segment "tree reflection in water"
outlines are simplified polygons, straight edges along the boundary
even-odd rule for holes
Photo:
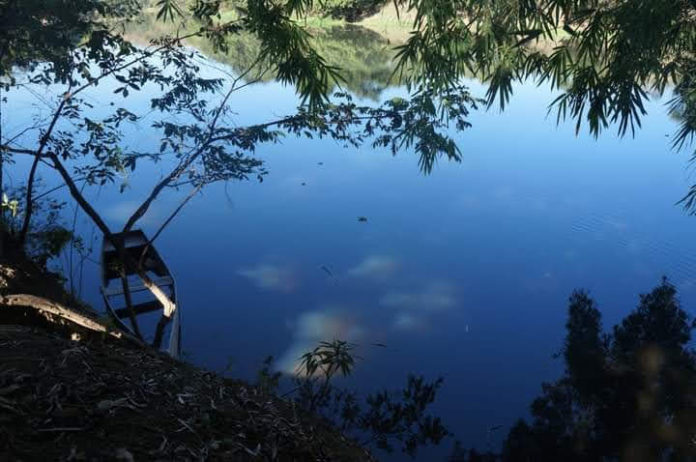
[[[563,376],[555,382],[542,384],[542,393],[531,404],[531,421],[520,419],[509,431],[500,454],[486,453],[455,447],[451,460],[462,461],[542,461],[635,460],[681,460],[696,457],[696,409],[694,401],[696,380],[696,356],[690,345],[691,335],[694,325],[686,311],[681,308],[675,287],[664,278],[650,293],[641,295],[638,306],[609,332],[604,332],[601,323],[601,315],[594,300],[584,291],[576,291],[570,296],[565,340],[561,353],[566,368]]]

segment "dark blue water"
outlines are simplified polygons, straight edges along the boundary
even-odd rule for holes
[[[620,139],[608,132],[597,140],[584,133],[576,136],[572,124],[555,125],[555,117],[546,118],[546,106],[554,97],[548,89],[530,84],[518,86],[511,104],[504,113],[480,111],[471,115],[472,129],[455,135],[464,157],[462,163],[440,162],[429,177],[419,173],[415,154],[403,151],[397,156],[371,148],[345,149],[333,142],[289,139],[258,151],[270,171],[263,184],[252,181],[211,186],[194,199],[159,239],[156,245],[176,275],[183,311],[183,347],[191,362],[219,371],[229,365],[234,376],[252,379],[265,355],[275,355],[279,369],[291,372],[299,355],[320,341],[341,338],[361,344],[359,364],[348,384],[364,391],[401,386],[410,371],[446,379],[434,409],[465,446],[495,447],[517,417],[524,416],[542,381],[555,379],[562,365],[551,356],[561,348],[567,297],[574,288],[588,288],[599,303],[606,326],[618,321],[636,305],[638,293],[650,290],[666,274],[677,287],[687,311],[696,300],[696,241],[692,238],[695,222],[675,202],[688,190],[687,155],[671,152],[667,136],[676,128],[659,100],[648,105],[649,115],[635,138]],[[122,195],[117,184],[87,191],[101,213],[115,229],[120,227],[167,164],[139,166]],[[292,90],[273,83],[251,86],[233,100],[240,126],[291,113],[298,101]],[[141,223],[146,232],[153,233],[186,192],[168,191]],[[19,127],[42,107],[34,96],[21,93],[10,99],[11,126]],[[86,262],[82,296],[96,307],[101,307],[95,262]],[[127,128],[133,146],[158,146],[158,136],[144,124]],[[113,97],[108,84],[89,96],[100,104]],[[26,162],[21,159],[11,173],[15,183],[24,179]],[[84,217],[78,214],[78,227],[85,237],[93,236]],[[447,453],[450,446],[421,454],[424,460]],[[56,181],[46,168],[41,173],[48,186]],[[404,94],[402,89],[388,89],[383,98]],[[473,93],[483,95],[483,86],[472,81]],[[492,435],[488,429],[499,424],[503,427]]]

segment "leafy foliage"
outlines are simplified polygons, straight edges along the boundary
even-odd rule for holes
[[[334,18],[339,18],[344,19],[350,22],[354,22],[374,14],[387,3],[387,0],[324,0],[315,4],[314,8],[317,13]]]
[[[72,232],[64,226],[62,214],[66,203],[46,196],[37,201],[35,212],[36,220],[34,220],[28,234],[24,250],[28,256],[41,267],[45,268],[50,260],[59,256],[69,243],[75,238]],[[9,199],[5,193],[2,208],[5,209],[5,200],[9,204],[8,208],[11,213],[3,214],[4,231],[11,241],[15,240],[21,226],[21,217],[24,212],[20,202],[15,199]],[[9,197],[21,197],[25,192],[24,187],[9,191]]]
[[[300,374],[308,377],[314,376],[318,373],[324,377],[327,382],[336,374],[340,372],[344,376],[350,375],[354,366],[355,359],[351,352],[356,346],[341,340],[336,340],[332,342],[321,341],[315,349],[302,355],[300,365],[298,366]]]
[[[660,0],[652,1],[630,0],[603,1],[597,0],[552,0],[537,2],[522,0],[402,0],[399,4],[414,14],[413,33],[406,44],[399,48],[400,73],[413,82],[426,82],[437,89],[450,87],[469,74],[477,75],[488,82],[487,102],[505,107],[513,92],[512,83],[532,78],[539,83],[547,82],[561,93],[552,103],[559,120],[570,118],[576,120],[576,131],[586,122],[594,136],[615,123],[621,136],[640,127],[649,91],[662,94],[674,87],[673,113],[678,114],[682,122],[673,142],[679,147],[692,138],[695,128],[693,114],[696,88],[693,84],[696,42],[696,5],[688,1]],[[693,211],[696,190],[692,190],[683,203]]]
[[[48,64],[53,80],[65,81],[73,71],[72,52],[77,47],[81,47],[86,54],[96,57],[117,40],[119,36],[113,32],[118,31],[121,25],[141,9],[138,0],[0,0],[0,23],[4,24],[0,38],[0,77],[8,76],[12,78],[12,67],[17,66],[34,70],[38,63]]]
[[[626,0],[610,2],[554,0],[538,3],[515,0],[497,1],[470,1],[410,0],[405,6],[415,12],[415,34],[400,50],[402,66],[420,67],[423,71],[415,76],[442,86],[455,82],[469,71],[482,76],[490,82],[488,96],[490,105],[497,101],[504,106],[512,91],[511,82],[533,76],[541,82],[548,81],[564,91],[555,103],[562,116],[568,115],[579,120],[586,118],[593,133],[597,133],[613,121],[617,122],[620,134],[639,125],[648,87],[662,93],[670,82],[677,83],[688,77],[689,66],[693,65],[692,52],[696,38],[696,22],[693,17],[694,7],[691,3],[667,0],[652,2]],[[550,44],[551,50],[540,49],[532,44]]]
[[[106,27],[127,19],[125,4],[114,0],[110,9],[93,9],[92,2],[75,5],[74,17],[54,18],[65,28],[79,30],[83,40],[60,46],[61,66],[44,64],[46,59],[38,56],[25,60],[32,64],[28,81],[34,84],[63,85],[48,123],[26,128],[23,139],[34,133],[38,139],[33,147],[2,140],[0,147],[10,155],[33,155],[34,163],[29,174],[23,230],[28,230],[32,212],[32,187],[38,166],[47,164],[60,174],[76,201],[106,235],[111,231],[75,186],[76,177],[91,185],[103,185],[121,181],[121,191],[128,186],[126,180],[142,162],[167,161],[171,171],[158,181],[122,229],[131,230],[147,212],[153,202],[167,189],[189,187],[195,192],[212,183],[262,177],[268,172],[254,153],[264,144],[279,142],[283,136],[330,137],[353,147],[368,142],[393,151],[414,148],[420,157],[421,170],[429,173],[438,157],[460,160],[459,149],[445,132],[450,122],[460,129],[468,127],[466,116],[477,103],[462,85],[439,93],[426,86],[415,87],[412,100],[393,99],[380,107],[357,106],[346,93],[337,93],[331,102],[328,93],[340,79],[337,68],[327,64],[313,47],[309,32],[291,18],[311,8],[312,1],[273,2],[265,0],[249,0],[237,4],[232,20],[222,21],[221,3],[201,0],[191,2],[186,10],[174,1],[158,1],[160,19],[170,21],[196,21],[201,27],[181,35],[165,35],[152,39],[148,47],[134,47],[119,29]],[[271,73],[278,80],[295,86],[303,104],[294,114],[257,125],[242,127],[236,126],[230,101],[234,93],[258,80],[265,73]],[[233,78],[205,77],[200,68],[206,57],[184,45],[186,39],[198,38],[208,40],[213,51],[226,52],[230,38],[243,33],[256,37],[259,57]],[[161,134],[159,150],[150,153],[128,145],[121,125],[148,122]],[[88,98],[89,90],[106,81],[116,83],[109,113],[93,107]],[[145,113],[137,112],[130,97],[147,89],[151,110]],[[11,94],[21,83],[10,83],[7,87]],[[11,12],[22,7],[7,4],[5,10]],[[88,15],[94,21],[84,24],[78,20]]]
[[[370,432],[378,448],[391,452],[394,445],[389,441],[394,438],[401,443],[403,452],[413,456],[419,446],[431,443],[438,444],[444,438],[450,435],[438,417],[433,417],[425,414],[428,406],[434,402],[437,391],[444,381],[440,378],[432,382],[426,382],[424,377],[410,375],[407,380],[407,384],[401,393],[395,394],[384,391],[368,396],[366,400],[368,409],[360,418],[359,427]]]
[[[19,205],[19,201],[16,199],[10,199],[4,191],[2,194],[2,200],[0,203],[0,213],[4,214],[5,210],[9,211],[12,217],[16,217],[18,213]]]
[[[442,384],[442,378],[431,382],[420,376],[408,376],[406,386],[400,392],[381,391],[368,395],[361,401],[354,392],[334,386],[334,377],[351,375],[357,358],[353,352],[357,346],[341,340],[321,341],[313,350],[301,356],[293,382],[295,386],[291,391],[294,401],[305,411],[322,416],[339,428],[366,444],[373,444],[376,448],[392,453],[397,447],[404,453],[413,456],[421,446],[439,443],[450,434],[439,418],[428,415],[428,408],[434,401],[438,390]],[[279,387],[280,373],[271,373],[269,368],[272,358],[267,358],[259,374],[258,385],[267,391]]]

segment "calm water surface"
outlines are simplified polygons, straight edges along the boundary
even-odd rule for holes
[[[429,177],[419,173],[415,153],[403,152],[396,156],[372,148],[346,149],[331,141],[288,140],[259,150],[270,172],[263,183],[248,181],[210,187],[194,199],[158,241],[158,248],[176,274],[183,310],[183,348],[191,361],[219,371],[231,363],[234,376],[252,379],[265,355],[276,356],[279,369],[291,372],[299,355],[321,340],[343,338],[362,345],[356,375],[344,383],[365,391],[400,387],[409,371],[446,379],[434,408],[465,446],[496,447],[514,420],[525,415],[543,380],[554,380],[563,365],[552,357],[561,347],[568,295],[575,288],[588,288],[601,306],[606,326],[618,321],[636,305],[638,293],[650,290],[666,274],[677,287],[687,311],[696,300],[696,240],[692,239],[695,222],[675,203],[690,185],[685,155],[672,153],[667,136],[676,128],[659,100],[650,104],[644,126],[634,139],[617,139],[612,132],[596,140],[584,133],[577,137],[571,124],[558,126],[545,112],[554,95],[547,88],[521,84],[505,113],[478,111],[471,116],[472,129],[455,135],[464,156],[461,164],[441,161]],[[248,88],[233,101],[241,125],[291,113],[298,102],[292,90],[271,81]],[[141,165],[122,195],[116,186],[89,193],[114,229],[121,226],[165,166]],[[141,223],[152,234],[185,192],[170,192]],[[19,95],[10,100],[16,119],[7,122],[18,127],[40,108],[29,95]],[[96,264],[87,263],[82,297],[101,308]],[[143,148],[158,145],[158,136],[145,125],[130,128],[130,142]],[[90,96],[99,103],[113,98],[108,84]],[[423,461],[448,452],[448,447],[421,453]],[[394,87],[381,93],[382,99],[405,93]],[[479,83],[471,82],[472,92],[481,96],[485,90]],[[91,232],[84,218],[77,217],[86,236]],[[47,170],[42,173],[47,184],[55,181]],[[503,427],[492,435],[488,429],[499,424]]]

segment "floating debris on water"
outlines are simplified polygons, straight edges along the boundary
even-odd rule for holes
[[[333,278],[334,276],[330,269],[325,265],[321,265],[320,268],[322,270],[328,274],[329,276]]]

